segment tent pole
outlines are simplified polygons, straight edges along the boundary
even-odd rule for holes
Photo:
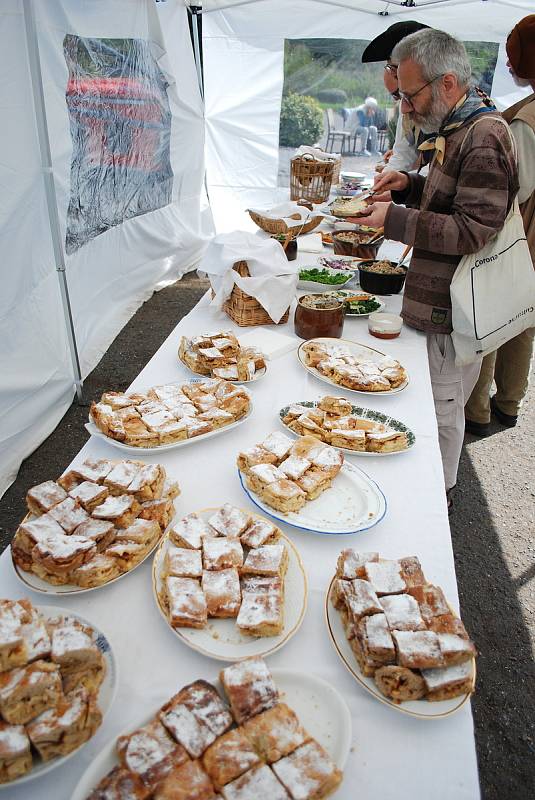
[[[37,33],[36,28],[33,0],[23,0],[23,6],[27,49],[35,112],[46,200],[55,262],[63,308],[74,377],[75,388],[78,401],[81,405],[83,398],[83,384],[70,302],[61,234],[48,131]]]
[[[199,20],[202,14],[202,8],[198,6],[190,6],[189,10],[192,16],[192,32],[194,55],[194,59],[196,67],[200,93],[204,102],[204,85],[201,58],[199,27]]]

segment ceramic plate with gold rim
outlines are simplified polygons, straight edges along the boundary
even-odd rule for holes
[[[168,534],[164,537],[154,557],[152,572],[153,594],[159,610],[166,623],[177,637],[191,648],[203,654],[220,660],[235,661],[251,656],[265,656],[274,652],[284,645],[297,631],[302,623],[307,603],[307,578],[301,558],[295,546],[283,533],[280,542],[285,544],[288,552],[288,567],[284,581],[284,623],[282,632],[275,636],[256,637],[243,635],[237,628],[235,618],[209,618],[207,626],[203,629],[185,628],[174,628],[170,625],[162,595],[162,575],[165,554],[169,541]],[[195,512],[205,520],[218,509],[214,507]],[[259,515],[246,510],[254,519],[264,519]]]
[[[302,366],[310,373],[322,381],[330,385],[354,394],[360,394],[371,395],[379,397],[395,395],[405,389],[409,382],[409,378],[407,373],[404,381],[398,386],[385,391],[369,391],[353,389],[336,382],[322,373],[317,369],[307,364],[305,358],[305,348],[312,343],[322,344],[333,347],[346,348],[353,355],[363,360],[378,362],[383,358],[388,357],[388,354],[365,345],[350,340],[327,337],[319,337],[302,342],[297,351],[297,356]]]
[[[361,686],[378,700],[396,710],[416,718],[431,720],[443,718],[456,712],[469,700],[471,692],[461,696],[438,702],[430,702],[426,700],[408,701],[398,704],[381,694],[373,679],[362,675],[354,654],[345,635],[340,613],[332,605],[330,597],[336,575],[331,581],[325,595],[325,617],[328,632],[333,645],[340,658],[350,673]],[[475,686],[476,668],[473,658],[473,686]]]

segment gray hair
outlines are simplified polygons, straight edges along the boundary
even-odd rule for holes
[[[405,60],[411,60],[420,66],[424,81],[430,81],[443,74],[450,73],[456,76],[460,87],[465,87],[469,84],[471,75],[471,67],[467,52],[463,43],[443,31],[431,28],[418,31],[403,38],[395,47],[390,58],[396,65]]]

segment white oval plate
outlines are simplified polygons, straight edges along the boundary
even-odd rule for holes
[[[337,690],[327,682],[312,674],[284,669],[273,669],[271,672],[280,694],[281,699],[296,712],[304,728],[324,747],[340,769],[345,767],[351,744],[352,730],[351,716],[346,703]],[[118,736],[128,734],[148,723],[156,712],[156,708],[153,713],[141,715],[136,725],[132,724],[108,742],[85,771],[74,790],[71,800],[85,800],[106,774],[118,764],[116,753],[116,743]],[[222,693],[219,681],[214,679],[213,683]],[[163,705],[167,698],[162,698]]]
[[[392,708],[413,717],[430,720],[443,718],[456,712],[468,701],[471,692],[462,696],[439,702],[431,702],[426,700],[408,701],[398,704],[386,697],[380,692],[372,678],[366,677],[361,673],[355,656],[346,637],[339,612],[334,608],[330,600],[331,592],[335,578],[333,577],[326,592],[325,601],[325,616],[328,632],[332,643],[340,658],[350,673],[359,684],[379,701]],[[475,658],[473,664],[473,685],[475,685]]]
[[[297,286],[298,289],[305,290],[316,293],[339,289],[347,285],[354,277],[355,273],[347,270],[341,270],[328,268],[324,268],[332,275],[343,275],[346,279],[344,283],[335,285],[322,283],[317,281],[299,280]],[[318,268],[316,267],[311,267],[311,269]],[[303,269],[307,269],[304,266]]]
[[[113,439],[107,436],[91,421],[85,424],[85,428],[91,435],[103,440],[115,447],[131,454],[136,454],[140,456],[145,453],[160,453],[204,441],[208,439],[231,430],[245,422],[252,413],[252,401],[250,397],[250,404],[248,412],[238,420],[228,425],[217,428],[213,431],[190,438],[172,443],[160,445],[156,447],[138,447],[126,444]]]
[[[92,628],[96,635],[96,644],[106,660],[106,674],[99,689],[98,704],[102,713],[103,721],[115,698],[118,682],[117,664],[110,643],[104,634],[91,622],[78,614],[74,614],[68,609],[62,607],[44,605],[35,607],[47,620],[59,616],[70,617]],[[52,770],[62,765],[74,755],[92,739],[90,739],[67,755],[43,763],[40,758],[32,749],[33,766],[30,772],[8,783],[0,783],[0,790],[8,788],[28,782],[41,777]],[[102,725],[97,730],[101,729]]]
[[[170,630],[183,642],[196,651],[213,658],[228,661],[236,661],[252,656],[267,656],[282,647],[298,630],[303,620],[307,604],[307,577],[299,554],[294,544],[283,533],[282,538],[287,548],[289,558],[287,571],[284,582],[284,629],[278,636],[256,637],[243,635],[238,629],[234,618],[209,618],[207,627],[203,629],[183,628],[174,628],[170,625],[161,596],[162,588],[161,573],[169,540],[167,535],[162,541],[154,558],[152,572],[153,595],[159,610]],[[212,508],[197,512],[205,519],[218,509]],[[256,514],[251,514],[256,518],[262,518]]]
[[[253,383],[262,378],[266,374],[267,370],[267,360],[266,362],[266,367],[263,368],[257,371],[252,379],[248,380],[240,380],[224,379],[226,380],[234,385],[245,385]],[[201,375],[192,370],[182,359],[178,353],[178,359],[181,364],[187,369],[189,373],[197,376],[200,380],[207,379],[214,379],[218,376],[207,376]]]
[[[330,487],[314,500],[306,502],[299,512],[290,512],[286,515],[268,505],[254,492],[249,489],[244,475],[238,470],[239,477],[242,487],[253,503],[270,516],[282,522],[313,533],[324,534],[351,534],[367,530],[380,522],[386,513],[387,507],[386,498],[377,484],[365,473],[353,464],[346,461]]]
[[[374,452],[360,451],[342,447],[335,448],[346,454],[354,456],[375,457],[393,456],[405,453],[415,444],[416,438],[413,432],[403,423],[393,418],[379,412],[367,408],[352,406],[351,413],[361,418],[383,423],[389,429],[406,433],[408,442],[408,446],[403,450],[388,452]],[[279,419],[281,423],[290,434],[296,437],[300,435],[296,433],[282,420],[289,408],[289,405],[279,410]],[[310,408],[316,408],[319,401],[297,401],[291,404],[304,406]]]
[[[305,364],[304,347],[311,342],[323,343],[333,345],[341,345],[347,347],[354,355],[374,361],[378,361],[388,354],[365,345],[360,344],[346,339],[338,339],[330,337],[319,337],[306,341],[302,342],[297,351],[297,356],[300,363],[308,372],[316,377],[323,382],[342,390],[355,394],[359,394],[370,395],[378,397],[389,396],[397,394],[406,388],[409,383],[409,377],[397,388],[386,391],[372,391],[356,390],[343,386],[324,375],[315,368]]]

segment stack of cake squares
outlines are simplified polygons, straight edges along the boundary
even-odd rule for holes
[[[352,549],[344,549],[339,556],[331,596],[332,604],[340,611],[347,638],[364,676],[373,677],[380,691],[395,702],[424,699],[431,701],[441,701],[465,694],[473,689],[473,659],[476,652],[463,624],[449,606],[440,587],[427,583],[417,556],[412,556],[394,560],[380,559],[377,552],[359,553]]]
[[[16,601],[0,599],[0,783],[12,781],[27,773],[31,769],[36,752],[43,761],[68,754],[90,738],[100,725],[102,718],[97,699],[98,690],[105,676],[106,662],[96,643],[93,630],[72,617],[60,617],[45,620],[27,599]]]
[[[169,384],[153,387],[145,393],[127,393],[105,392],[98,403],[93,402],[90,411],[90,419],[106,436],[134,447],[151,448],[182,441],[202,435],[237,421],[250,410],[250,398],[246,391],[226,381],[215,378],[209,380],[183,384]]]
[[[369,392],[385,392],[396,388],[406,381],[407,375],[405,370],[398,361],[388,356],[383,356],[377,361],[362,356],[358,356],[345,345],[337,343],[333,345],[313,340],[303,345],[306,365],[315,369],[335,383],[353,390]]]
[[[238,340],[232,332],[226,331],[208,335],[201,335],[190,338],[182,336],[179,348],[179,357],[193,372],[230,381],[246,381],[253,380],[256,374],[266,366],[263,355],[254,347],[241,347]]]
[[[322,800],[341,784],[342,774],[325,750],[303,728],[294,712],[285,704],[279,702],[277,689],[265,662],[254,657],[228,667],[220,673],[220,679],[230,705],[230,710],[213,685],[203,680],[198,680],[182,689],[161,708],[148,724],[117,741],[118,766],[105,776],[87,800],[128,797],[132,800],[177,800]]]
[[[20,524],[11,544],[13,559],[19,567],[54,585],[74,584],[84,588],[100,586],[139,564],[160,539],[174,512],[173,500],[180,492],[178,484],[167,481],[164,467],[136,461],[114,462],[104,459],[93,461],[88,459],[55,481],[50,480],[29,489],[26,499],[30,515]]]
[[[227,503],[205,519],[192,512],[171,528],[163,563],[161,602],[165,606],[171,627],[205,628],[209,618],[235,618],[238,629],[244,634],[252,636],[271,636],[280,634],[284,623],[284,582],[288,561],[288,554],[279,529],[271,523]]]
[[[259,444],[239,453],[237,461],[238,468],[245,474],[248,487],[254,492],[268,505],[285,514],[299,511],[307,502],[316,498],[329,487],[343,465],[344,457],[342,453],[312,436],[302,436],[296,441],[279,432],[273,432]]]

